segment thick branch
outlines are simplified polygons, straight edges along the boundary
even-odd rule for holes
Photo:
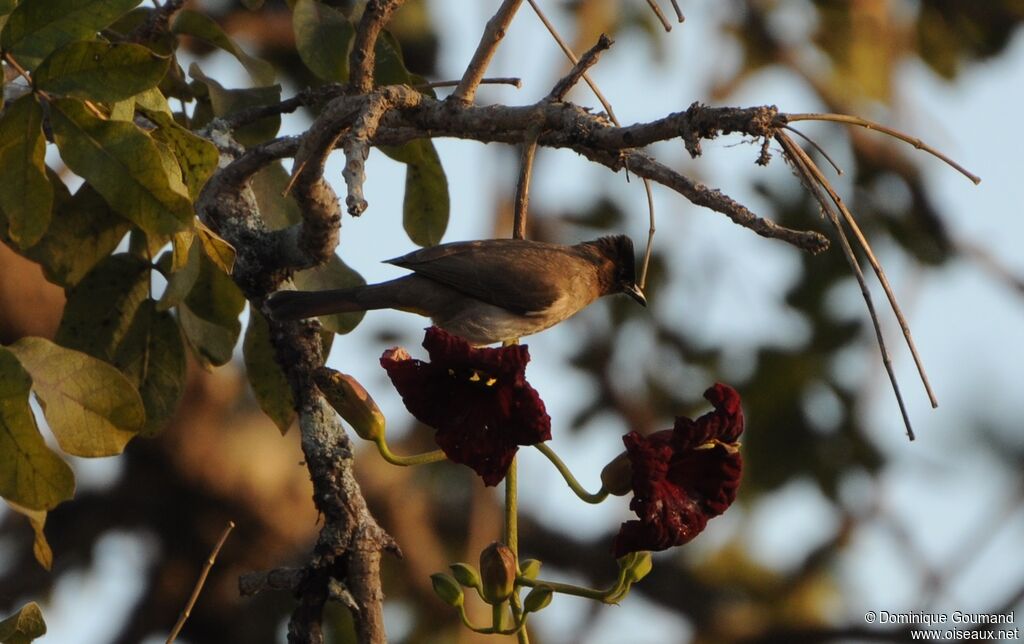
[[[816,232],[791,230],[759,217],[721,192],[703,185],[655,161],[636,148],[652,143],[682,137],[691,154],[700,154],[700,140],[728,133],[738,133],[756,137],[771,136],[778,124],[775,107],[735,108],[714,108],[694,104],[688,109],[651,122],[622,127],[613,126],[603,115],[595,115],[573,104],[544,102],[527,106],[477,106],[442,103],[406,87],[393,86],[377,90],[386,93],[386,103],[390,108],[377,125],[371,145],[398,145],[420,138],[446,136],[487,142],[522,143],[533,128],[539,131],[538,146],[568,148],[613,170],[625,169],[669,187],[694,203],[728,215],[732,221],[766,237],[782,240],[815,254],[828,247],[828,238]],[[304,148],[316,147],[319,160],[317,167],[322,173],[322,163],[339,138],[337,132],[354,123],[357,114],[366,109],[367,97],[339,97],[328,107],[335,115],[323,114],[304,142]],[[255,165],[250,157],[264,159],[270,155],[310,158],[307,152],[294,150],[298,146],[276,141],[252,150],[235,162],[246,167]],[[314,167],[302,169],[312,173]]]

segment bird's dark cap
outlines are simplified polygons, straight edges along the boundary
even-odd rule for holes
[[[631,238],[625,235],[614,235],[602,237],[592,242],[599,252],[613,262],[615,266],[614,282],[618,290],[627,294],[642,305],[646,307],[646,299],[644,294],[636,283],[635,252]]]

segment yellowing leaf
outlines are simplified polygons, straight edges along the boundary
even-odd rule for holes
[[[71,43],[50,54],[38,67],[32,77],[34,85],[39,89],[50,93],[109,103],[126,100],[146,90],[156,87],[168,69],[170,57],[159,56],[147,48],[137,44],[89,41]]]
[[[156,142],[132,123],[103,120],[90,113],[80,101],[73,99],[59,99],[51,102],[50,119],[61,157],[74,172],[87,180],[114,209],[150,234],[171,234],[187,227],[194,218],[193,206],[181,178],[166,168]]]
[[[144,436],[155,436],[173,416],[183,395],[186,377],[186,363],[185,348],[178,325],[171,313],[157,311],[153,300],[145,300],[139,308],[126,335],[115,351],[113,362],[137,389],[145,409],[145,424],[140,433]]]
[[[233,246],[200,221],[197,226],[197,232],[203,248],[207,256],[220,270],[229,275],[232,273],[235,259],[235,250]]]
[[[63,346],[83,352],[107,362],[112,362],[118,346],[124,339],[140,306],[148,298],[150,279],[150,267],[148,263],[134,256],[126,254],[117,254],[107,258],[95,267],[69,294],[56,338],[58,343]]]
[[[51,224],[42,239],[23,254],[41,265],[48,280],[61,286],[68,287],[75,285],[99,262],[110,254],[124,237],[130,226],[129,222],[113,212],[106,202],[87,182],[69,199],[62,201],[56,198],[64,188],[61,184],[55,192],[55,210]],[[51,177],[51,181],[59,181],[59,178]]]
[[[341,12],[316,0],[297,0],[293,12],[293,26],[298,52],[304,64],[317,76],[325,81],[344,82],[348,80],[348,60],[354,34],[353,26]]]
[[[62,347],[42,338],[26,336],[10,347],[32,379],[32,389],[39,400],[49,425],[62,449],[72,455],[90,457],[118,455],[145,423],[145,412],[141,397],[127,377],[111,365],[83,353]]]
[[[38,563],[47,571],[51,570],[53,555],[52,550],[45,536],[44,529],[47,513],[45,510],[35,510],[24,507],[10,501],[7,501],[8,506],[13,510],[25,516],[28,520],[34,532],[33,553]]]
[[[163,256],[157,266],[163,271],[167,278],[167,286],[156,306],[156,311],[165,311],[181,303],[192,289],[199,276],[201,255],[201,244],[195,242],[193,232],[175,234],[173,241],[173,254],[170,262],[166,262]]]
[[[0,346],[0,496],[27,508],[38,510],[47,510],[72,497],[74,492],[74,478],[70,467],[46,445],[29,406],[28,395],[32,385],[31,378],[11,351]]]
[[[211,142],[194,134],[176,123],[171,116],[160,111],[154,111],[143,108],[146,117],[158,125],[157,129],[152,132],[154,139],[168,146],[180,167],[183,179],[188,188],[189,194],[193,201],[197,199],[203,186],[217,168],[219,160],[219,152]]]
[[[227,89],[215,80],[206,76],[194,62],[189,68],[189,74],[205,86],[213,115],[220,117],[231,115],[249,108],[280,103],[281,85],[241,89]],[[244,145],[249,146],[264,142],[274,137],[280,126],[281,119],[279,114],[274,114],[237,128],[234,132],[236,140]],[[202,120],[194,118],[194,125],[202,124]],[[196,108],[202,107],[202,102]]]
[[[89,38],[99,31],[115,22],[118,18],[139,4],[140,0],[22,0],[17,8],[12,12],[0,37],[0,48],[13,54],[22,66],[31,71],[46,56],[63,45],[72,42]]]
[[[29,602],[16,613],[0,622],[0,642],[7,644],[27,644],[44,635],[47,629],[39,606],[34,602]]]
[[[406,164],[405,195],[403,205],[403,226],[412,241],[421,246],[432,246],[440,243],[448,224],[450,201],[446,176],[433,143],[428,140],[418,140],[398,147],[381,147],[382,151],[391,158]]]
[[[202,13],[186,9],[178,12],[171,27],[172,33],[182,35],[187,35],[204,41],[233,55],[243,65],[257,86],[268,86],[274,82],[275,73],[273,65],[261,59],[251,56],[234,43],[215,21]]]
[[[289,384],[275,357],[275,353],[270,341],[269,327],[266,318],[258,311],[252,311],[243,342],[243,353],[247,378],[260,407],[274,422],[283,434],[288,430],[296,417],[294,398]]]
[[[27,95],[10,104],[0,118],[0,184],[0,209],[6,217],[10,236],[20,248],[27,248],[35,244],[45,233],[49,224],[53,199],[53,192],[45,170],[45,140],[42,128],[42,108],[33,96]]]
[[[201,258],[199,276],[185,301],[178,306],[179,320],[186,337],[204,366],[221,366],[229,361],[241,330],[241,324],[238,318],[245,304],[245,299],[230,277],[223,272],[204,254]]]

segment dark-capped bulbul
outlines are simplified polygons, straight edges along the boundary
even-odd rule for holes
[[[268,298],[267,307],[272,317],[279,320],[308,318],[321,315],[388,308],[413,312],[432,318],[434,324],[479,346],[537,333],[569,317],[603,295],[624,292],[644,306],[647,299],[635,282],[635,260],[632,240],[623,234],[567,246],[526,240],[505,239],[455,242],[419,250],[385,262],[412,270],[412,274],[386,282],[352,288],[314,292],[280,291]]]

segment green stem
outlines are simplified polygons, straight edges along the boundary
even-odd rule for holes
[[[592,504],[596,504],[600,503],[608,496],[609,492],[602,487],[595,493],[588,492],[577,480],[568,467],[552,449],[545,443],[538,443],[534,447],[548,458],[551,463],[556,467],[574,493],[583,501]]]
[[[392,464],[402,466],[411,466],[438,462],[446,459],[444,452],[439,450],[407,456],[397,455],[392,452],[386,442],[385,438],[381,436],[375,442],[379,452],[386,461]]]
[[[521,585],[530,587],[543,586],[549,587],[556,592],[605,602],[610,599],[621,593],[621,583],[617,583],[606,589],[596,589],[559,582],[550,581],[538,579],[532,580],[521,577],[516,580]]]
[[[518,573],[518,533],[517,490],[518,484],[517,459],[513,458],[505,478],[505,514],[504,539],[505,545],[514,553]],[[514,622],[517,626],[516,635],[519,644],[529,644],[529,638],[525,627],[518,590],[515,590],[510,598],[510,608]]]

